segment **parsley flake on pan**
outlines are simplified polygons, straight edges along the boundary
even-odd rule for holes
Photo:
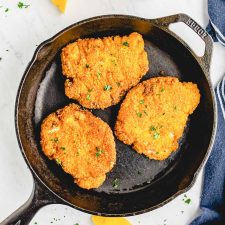
[[[119,180],[117,178],[113,181],[113,185],[112,183],[114,189],[117,189],[119,186]]]

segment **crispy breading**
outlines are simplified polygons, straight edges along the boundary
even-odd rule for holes
[[[190,82],[180,82],[176,77],[157,77],[144,81],[129,91],[119,111],[115,127],[115,133],[119,140],[123,141],[126,144],[131,145],[139,153],[144,154],[151,159],[160,160],[165,160],[174,151],[178,148],[178,142],[182,135],[189,115],[193,113],[200,101],[200,94],[197,85]]]
[[[117,36],[100,38],[80,39],[75,42],[68,45],[62,49],[61,58],[63,75],[68,78],[65,82],[65,93],[69,98],[77,100],[83,106],[87,108],[105,108],[117,104],[127,91],[138,83],[142,77],[148,70],[148,61],[147,54],[144,49],[144,41],[141,35],[135,32],[123,37]]]
[[[78,185],[87,189],[99,187],[104,181],[107,173],[113,168],[116,160],[116,154],[114,138],[110,127],[103,121],[99,118],[94,116],[91,112],[83,110],[76,104],[71,104],[51,114],[44,119],[41,126],[41,144],[43,152],[51,159],[53,159],[62,166],[63,170],[73,176]]]
[[[90,189],[94,187],[98,187],[102,185],[106,178],[106,175],[105,174],[97,177],[92,178],[94,177],[80,178],[76,179],[76,181],[77,185],[81,187],[81,188]]]

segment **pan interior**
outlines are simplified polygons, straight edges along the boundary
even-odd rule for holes
[[[154,180],[162,178],[167,171],[173,167],[174,163],[178,160],[179,156],[184,150],[181,146],[185,139],[185,133],[180,141],[180,148],[166,160],[162,161],[151,160],[135,151],[129,146],[121,142],[115,137],[117,156],[117,161],[115,166],[112,171],[108,173],[107,178],[103,185],[100,188],[93,190],[99,192],[113,193],[118,192],[123,193],[137,190],[151,184]],[[62,74],[60,56],[60,50],[51,62],[48,69],[46,71],[43,79],[38,90],[35,104],[34,117],[34,121],[37,137],[37,142],[39,142],[40,124],[45,117],[52,112],[72,102],[79,104],[75,101],[69,99],[65,96],[64,89],[64,78]],[[145,50],[147,51],[151,69],[141,80],[145,80],[155,76],[162,74],[174,76],[181,78],[179,69],[171,57],[147,39],[145,39]],[[120,105],[123,100],[115,106],[110,107],[104,110],[91,110],[93,114],[99,117],[108,124],[113,131]],[[119,184],[116,190],[113,185],[115,178]],[[52,171],[55,171],[57,165],[53,165]],[[64,180],[63,176],[60,172],[61,179]],[[71,186],[75,186],[72,182]],[[187,125],[186,132],[188,129]]]
[[[74,206],[91,213],[102,213],[106,215],[129,215],[135,212],[143,212],[159,205],[190,184],[195,173],[202,161],[207,151],[213,127],[213,112],[211,91],[202,69],[188,50],[173,37],[155,26],[148,21],[135,18],[120,17],[104,18],[75,26],[61,33],[51,42],[44,45],[40,50],[34,62],[27,72],[27,76],[23,85],[19,101],[18,118],[19,133],[24,151],[32,168],[41,180],[52,190]],[[139,154],[130,147],[116,139],[117,161],[112,171],[108,173],[106,181],[100,188],[87,191],[80,188],[74,183],[72,177],[68,175],[54,162],[47,159],[42,152],[40,145],[40,124],[47,115],[72,102],[76,102],[67,98],[64,93],[64,78],[61,71],[60,52],[64,46],[80,37],[101,37],[111,35],[121,35],[128,34],[136,30],[143,35],[145,42],[145,50],[147,51],[150,63],[150,69],[141,81],[157,76],[176,76],[182,81],[191,81],[198,84],[201,94],[201,102],[197,109],[188,121],[184,134],[180,141],[179,149],[170,156],[167,160],[161,161],[150,160],[143,155]],[[92,110],[93,114],[106,121],[113,130],[121,101],[118,105],[110,107],[104,110]],[[120,185],[114,189],[113,184],[116,178]]]

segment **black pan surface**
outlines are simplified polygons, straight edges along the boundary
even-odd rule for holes
[[[87,20],[71,26],[44,43],[39,47],[24,76],[18,95],[16,112],[17,132],[22,151],[35,176],[52,192],[62,199],[67,204],[84,211],[94,214],[113,216],[118,215],[127,216],[145,212],[161,206],[179,194],[191,187],[199,170],[209,153],[215,135],[215,112],[214,97],[208,74],[207,65],[197,58],[185,44],[181,42],[164,27],[160,27],[158,20],[147,20],[129,16],[105,16]],[[130,147],[116,139],[117,162],[112,171],[108,173],[106,181],[100,188],[91,190],[83,190],[74,183],[72,177],[68,175],[54,162],[47,159],[42,152],[40,145],[40,124],[45,117],[52,112],[74,101],[67,98],[64,93],[64,78],[61,70],[60,53],[62,48],[69,43],[74,41],[78,38],[93,37],[101,37],[111,35],[125,35],[135,31],[141,33],[145,41],[145,50],[147,51],[150,63],[150,69],[141,81],[157,76],[176,76],[182,81],[190,81],[196,83],[201,93],[201,101],[197,109],[189,119],[183,136],[180,141],[179,149],[166,160],[162,161],[150,160],[146,157],[137,153]],[[107,122],[113,130],[121,101],[118,105],[110,107],[104,110],[92,110],[92,113]],[[115,179],[119,182],[118,188],[112,187]],[[176,15],[173,22],[178,21],[183,15]],[[168,22],[168,18],[160,21]]]
[[[166,160],[162,161],[150,160],[146,157],[137,153],[129,146],[124,144],[115,137],[117,156],[117,162],[112,171],[108,174],[107,179],[101,187],[95,190],[96,192],[117,193],[127,193],[149,186],[154,181],[158,179],[162,179],[164,174],[173,167],[175,163],[179,160],[179,156],[185,151],[183,142],[185,142],[187,130],[189,126],[189,122],[185,133],[180,141],[180,148],[170,157]],[[34,111],[34,122],[36,138],[38,144],[40,141],[39,135],[40,131],[40,125],[42,121],[47,115],[68,104],[75,101],[69,99],[65,96],[64,89],[64,79],[62,74],[60,56],[60,49],[55,58],[50,63],[49,67],[44,73],[44,77],[37,92]],[[145,80],[155,76],[164,74],[175,76],[182,80],[181,72],[172,58],[167,54],[152,43],[146,38],[145,41],[145,49],[148,53],[149,61],[151,62],[150,71],[144,76],[142,80]],[[110,126],[113,131],[120,105],[123,100],[118,105],[110,107],[104,110],[91,110],[93,114],[99,117],[110,125]],[[118,188],[114,189],[113,184],[116,178],[119,184]],[[58,167],[52,162],[52,171],[58,170]],[[95,34],[90,35],[93,37],[109,35],[102,33],[101,35]],[[75,186],[71,178],[72,183],[71,186]],[[111,33],[110,35],[116,35],[116,33]],[[63,175],[61,172],[59,176]]]

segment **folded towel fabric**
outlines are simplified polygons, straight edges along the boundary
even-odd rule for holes
[[[205,169],[205,176],[200,206],[202,211],[199,217],[196,218],[190,225],[225,225],[225,76],[217,86],[215,90],[217,103],[218,119],[216,138],[214,144],[211,154],[206,164]]]
[[[225,0],[208,0],[208,12],[210,19],[210,21],[207,27],[207,30],[208,32],[212,37],[214,41],[218,41],[222,44],[225,45]]]

